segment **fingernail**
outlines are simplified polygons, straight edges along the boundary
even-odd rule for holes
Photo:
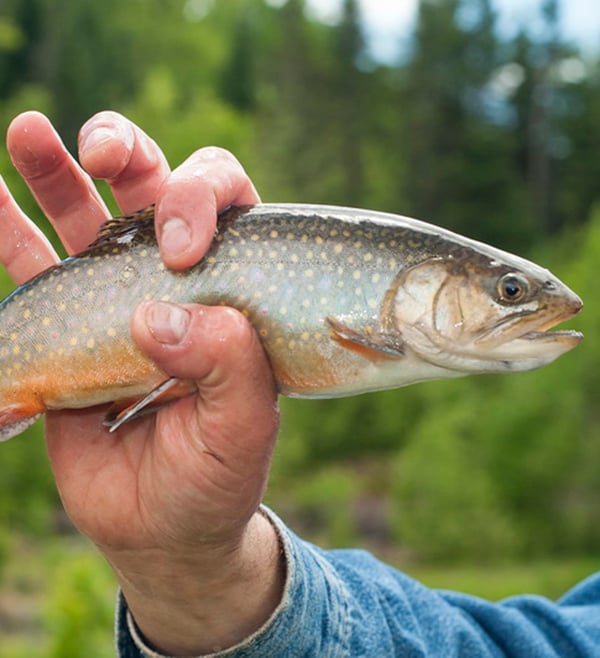
[[[178,217],[174,217],[167,220],[162,226],[160,240],[161,249],[165,257],[176,257],[180,254],[188,249],[191,243],[191,231],[188,223],[184,220]]]
[[[187,332],[190,321],[190,315],[188,311],[180,306],[166,302],[150,302],[145,311],[145,318],[148,328],[155,339],[160,343],[170,345],[174,345],[181,343]]]
[[[124,121],[112,122],[105,119],[97,122],[93,121],[82,128],[79,138],[79,147],[80,153],[89,152],[106,144],[111,141],[117,140],[123,142],[127,148],[133,147],[134,136],[130,126]]]

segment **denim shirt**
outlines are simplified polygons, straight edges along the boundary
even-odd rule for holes
[[[278,530],[287,563],[287,575],[282,601],[264,626],[236,647],[209,656],[223,658],[346,658],[429,657],[452,658],[498,657],[541,658],[600,657],[600,573],[595,574],[578,585],[556,603],[540,596],[526,595],[511,597],[499,603],[492,603],[473,596],[428,588],[362,550],[322,550],[298,538],[271,511],[262,509]],[[119,595],[116,624],[118,654],[120,658],[165,658],[146,645],[121,595]]]

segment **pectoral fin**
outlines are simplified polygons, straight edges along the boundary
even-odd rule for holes
[[[359,331],[347,326],[333,318],[327,317],[326,321],[329,326],[331,337],[338,342],[341,346],[354,352],[367,359],[375,362],[385,360],[401,359],[404,355],[404,351],[402,347],[402,341],[399,336],[393,336],[376,331],[370,330]]]
[[[132,420],[156,411],[168,402],[190,395],[197,390],[195,384],[190,380],[182,380],[175,378],[169,378],[160,384],[141,399],[123,401],[113,404],[105,416],[104,425],[109,427],[109,431],[113,432],[125,423]]]

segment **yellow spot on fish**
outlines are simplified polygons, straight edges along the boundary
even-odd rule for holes
[[[94,274],[94,270],[93,268],[89,268],[86,273],[87,273],[88,276],[93,276]]]
[[[310,269],[305,270],[304,274],[305,276],[310,278],[311,277],[314,275],[314,271],[313,270],[309,268]]]
[[[367,303],[370,308],[375,309],[377,306],[377,302],[376,300],[371,298],[372,299],[369,299]]]
[[[380,274],[376,272],[376,273],[373,274],[371,278],[372,283],[377,283],[380,279]]]
[[[21,351],[21,349],[19,345],[15,345],[13,348],[13,354],[15,355],[19,355]]]
[[[66,310],[67,306],[65,302],[62,302],[58,305],[57,309],[62,312]]]
[[[281,306],[279,310],[279,313],[282,315],[286,315],[288,310],[286,306]]]
[[[35,346],[35,350],[39,353],[40,353],[44,350],[43,345],[39,344],[36,344]]]
[[[77,345],[78,341],[79,340],[75,337],[73,337],[69,340],[69,344],[72,346],[73,346]]]
[[[10,339],[13,341],[17,339],[18,338],[18,334],[14,332],[10,334]]]
[[[30,309],[26,309],[23,314],[23,316],[25,319],[29,319],[31,316],[31,311]]]
[[[316,244],[322,244],[323,242],[323,238],[320,236],[316,236],[315,240]]]
[[[258,241],[260,239],[260,235],[255,233],[253,234],[252,234],[250,239],[253,241]]]
[[[301,334],[301,338],[303,341],[307,341],[310,339],[310,335],[309,332],[306,331]]]
[[[86,347],[90,349],[94,348],[95,344],[95,340],[92,338],[91,338],[87,341],[86,346]]]
[[[337,254],[341,253],[343,249],[343,246],[339,243],[334,246],[334,252]]]
[[[211,256],[206,259],[207,263],[214,264],[216,262],[216,258],[213,256]]]
[[[373,254],[369,252],[365,254],[364,255],[364,261],[367,262],[371,261],[373,258]]]
[[[232,257],[237,257],[239,252],[238,251],[236,248],[232,247],[229,251],[229,255]]]
[[[291,340],[288,342],[288,346],[290,349],[294,349],[296,346],[296,342],[295,340]]]
[[[111,337],[115,337],[117,334],[116,329],[112,327],[111,327],[107,329],[107,335]]]
[[[358,280],[361,278],[361,273],[359,270],[355,270],[352,275],[353,279]]]
[[[272,230],[269,235],[270,235],[271,238],[275,239],[279,237],[278,231],[274,230]]]
[[[63,288],[64,288],[63,284],[58,284],[56,287],[56,291],[58,292],[62,292]]]

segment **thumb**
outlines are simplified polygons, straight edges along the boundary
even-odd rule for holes
[[[279,415],[276,400],[276,390],[266,354],[253,328],[241,313],[231,308],[219,306],[183,305],[156,301],[140,304],[133,315],[131,327],[133,337],[140,348],[168,375],[181,379],[195,380],[198,390],[196,412],[205,434],[210,431],[224,448],[241,450],[245,453],[262,453],[271,446],[278,428]]]

